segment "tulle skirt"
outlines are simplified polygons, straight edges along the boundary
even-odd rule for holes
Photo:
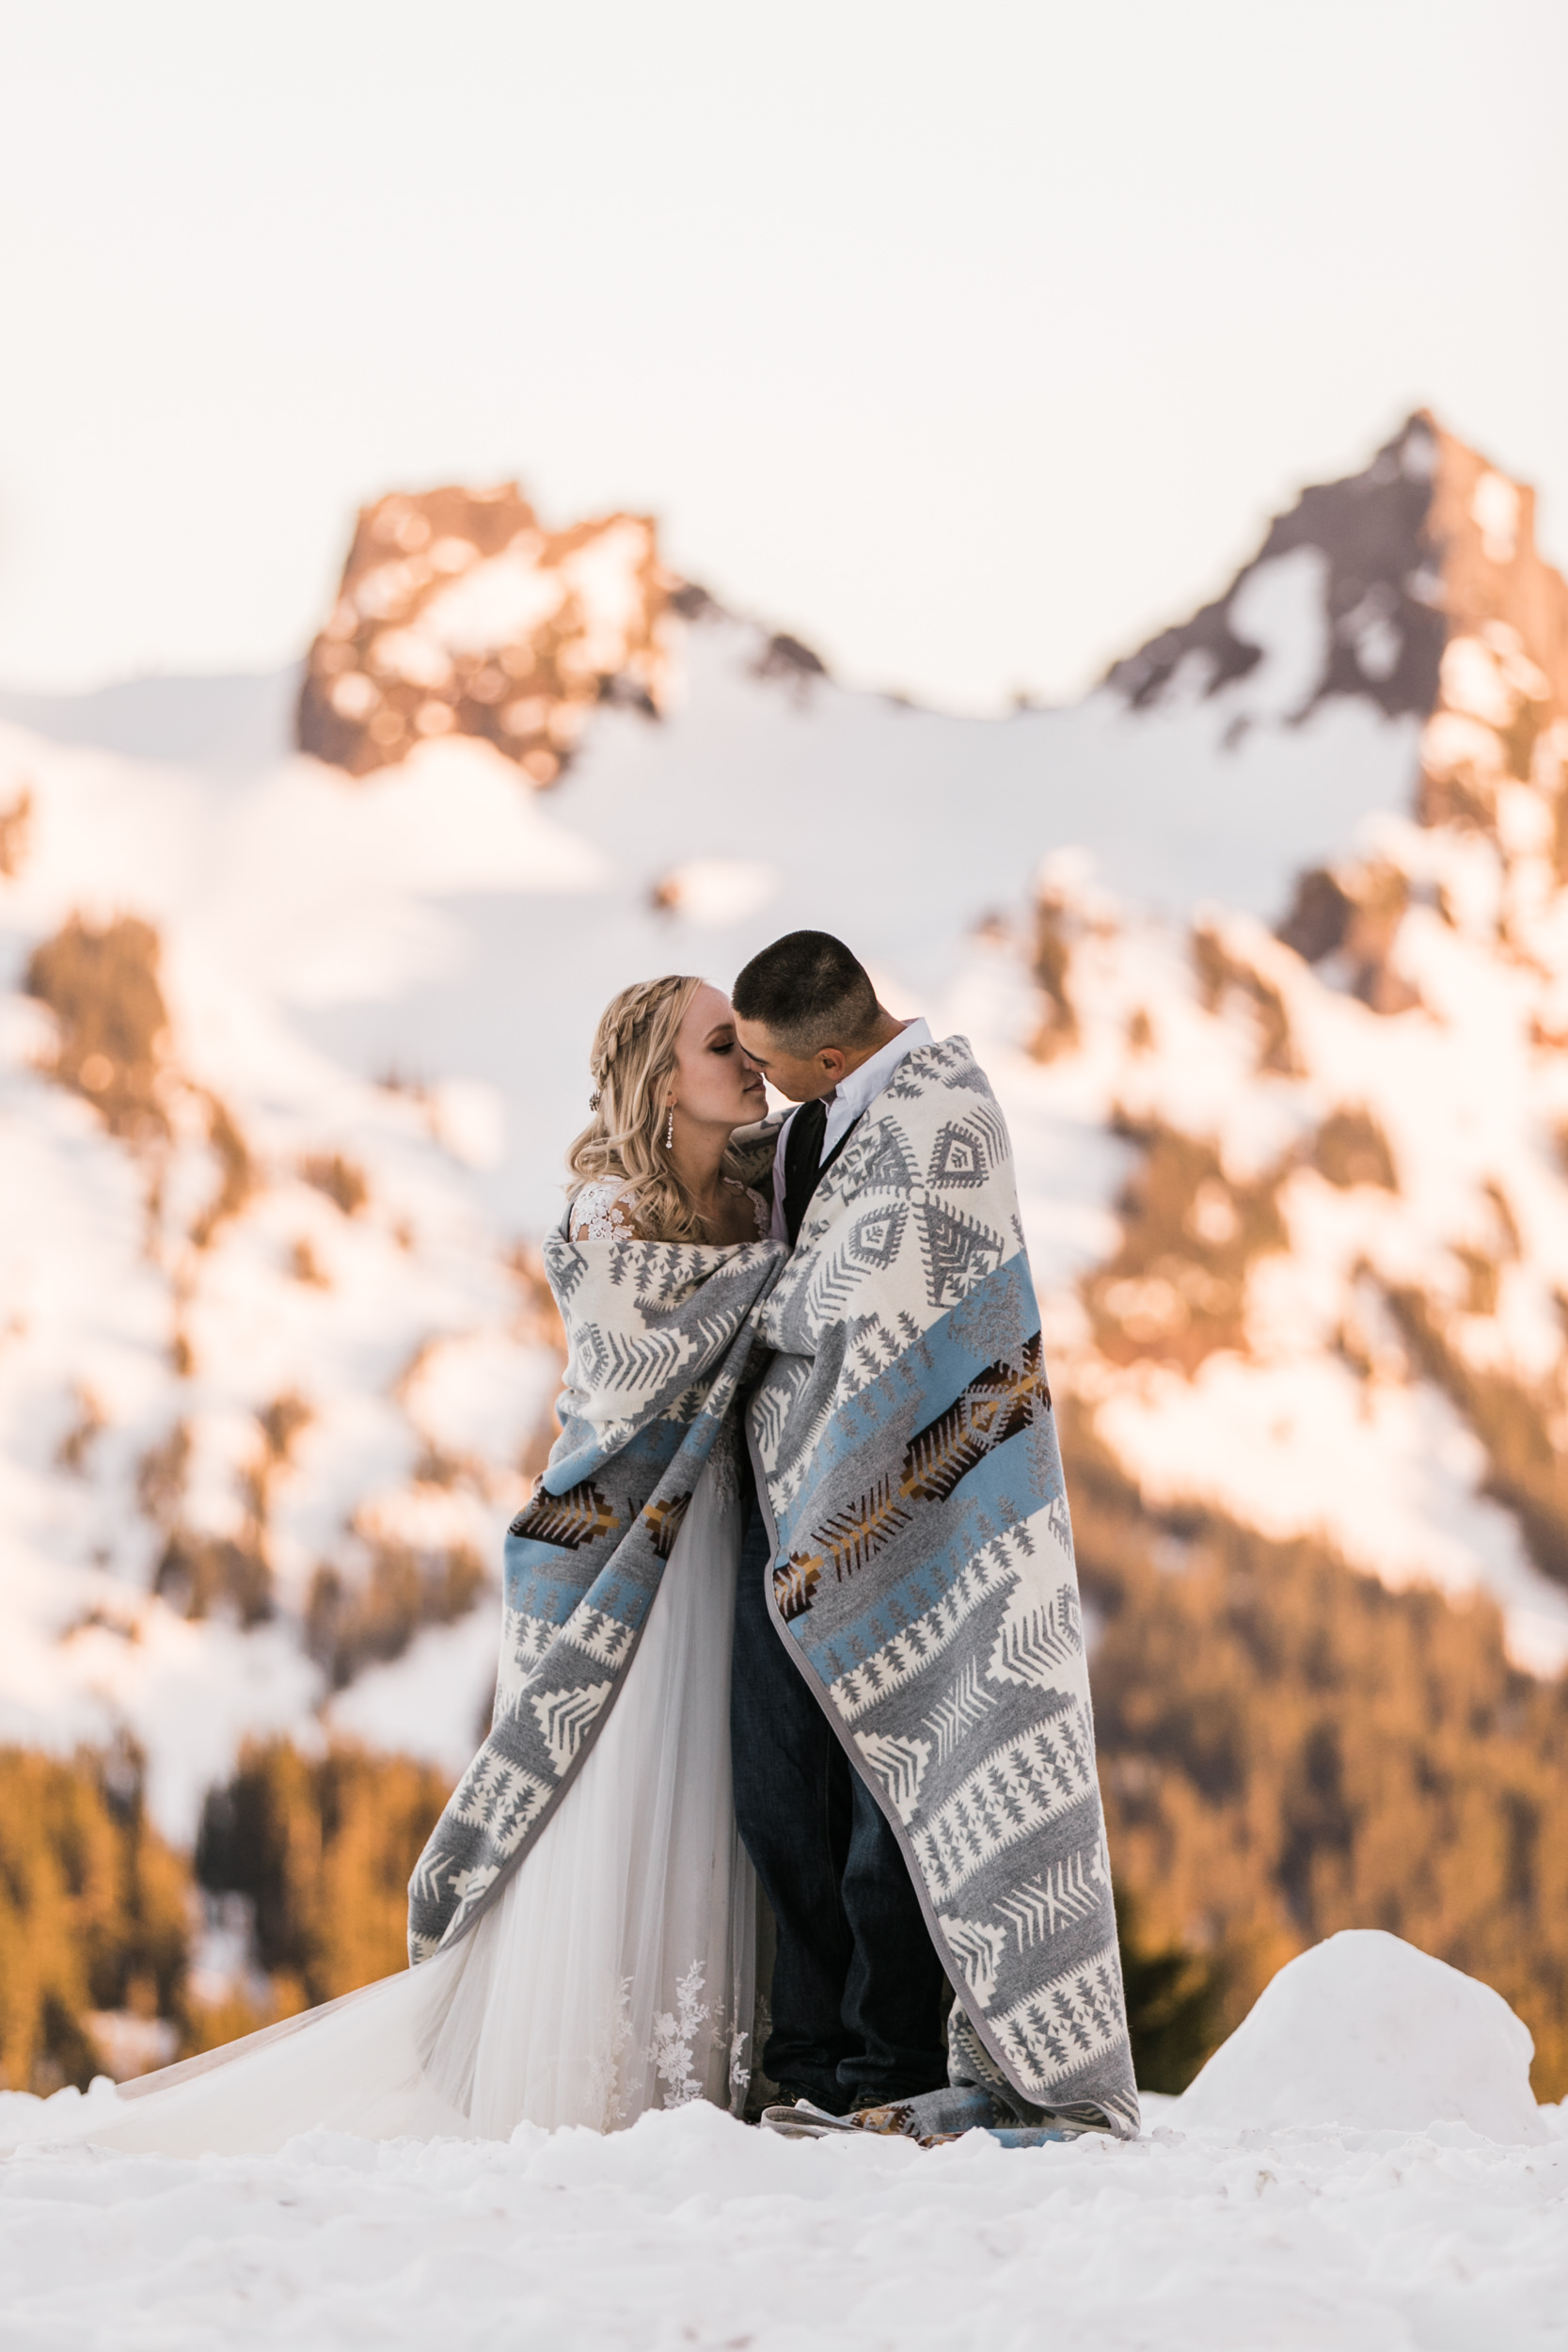
[[[712,1463],[696,1489],[621,1692],[577,1780],[495,1904],[454,1949],[234,2045],[73,2108],[59,2131],[135,2151],[263,2153],[318,2125],[374,2137],[447,2136],[503,2138],[520,2122],[616,2129],[649,2109],[703,2098],[739,2111],[754,2058],[755,1887],[734,1821],[729,1745],[729,1680],[740,1507],[721,1465]]]

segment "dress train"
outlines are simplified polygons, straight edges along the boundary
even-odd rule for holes
[[[703,2098],[739,2111],[753,2061],[755,1885],[735,1826],[730,1768],[729,1677],[740,1511],[727,1457],[710,1462],[693,1496],[636,1654],[608,1721],[558,1810],[491,1910],[455,1948],[230,2046],[122,2088],[116,2099],[72,2100],[56,2137],[167,2153],[268,2153],[302,2131],[326,2127],[377,2139],[402,2136],[506,2138],[519,2122],[616,2129],[648,2109]]]

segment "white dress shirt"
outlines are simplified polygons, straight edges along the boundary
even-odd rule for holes
[[[822,1098],[828,1106],[821,1153],[825,1161],[856,1120],[863,1114],[891,1081],[898,1066],[910,1054],[934,1041],[926,1019],[917,1016],[905,1024],[899,1032],[874,1055],[845,1076],[833,1091]],[[799,1104],[786,1115],[778,1132],[773,1171],[773,1212],[769,1238],[788,1245],[788,1234],[784,1213],[784,1179],[786,1141]]]

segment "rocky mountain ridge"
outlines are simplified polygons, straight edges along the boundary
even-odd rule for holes
[[[669,590],[657,562],[652,518],[621,514],[548,533],[514,484],[477,493],[454,488],[382,499],[359,516],[336,608],[309,651],[297,723],[300,749],[358,777],[399,763],[419,741],[458,733],[495,744],[538,787],[555,783],[598,702],[618,699],[657,715],[666,667],[659,626]]]
[[[1072,708],[964,721],[841,688],[811,655],[666,574],[647,518],[621,516],[551,533],[515,488],[388,497],[367,512],[302,682],[159,683],[64,704],[0,697],[0,1119],[8,1211],[0,1250],[0,1736],[28,1746],[136,1741],[156,1819],[182,1843],[247,1737],[283,1737],[312,1753],[349,1734],[455,1772],[489,1698],[499,1536],[547,1440],[555,1335],[531,1248],[560,1206],[560,1151],[580,1121],[592,1023],[613,987],[660,967],[731,975],[768,936],[816,922],[857,942],[890,1003],[974,1038],[1012,1125],[1057,1390],[1078,1447],[1102,1610],[1123,1606],[1132,1553],[1196,1597],[1227,1559],[1324,1594],[1353,1573],[1501,1609],[1487,1723],[1524,1706],[1500,1648],[1551,1687],[1568,1654],[1568,1201],[1559,1136],[1568,1131],[1567,590],[1535,549],[1529,495],[1421,415],[1351,481],[1307,492],[1219,602],[1152,642]],[[1156,1762],[1136,1692],[1117,1702],[1109,1761],[1133,1773],[1120,1819],[1156,1933],[1240,1951],[1212,1807],[1185,1750]],[[1323,1931],[1295,1861],[1243,1887],[1250,1937]],[[295,705],[299,749],[275,735]]]
[[[1233,911],[1202,912],[1181,935],[1125,915],[1072,873],[1049,881],[1037,902],[1035,961],[1043,1015],[1035,1048],[1070,1086],[1097,1066],[1104,1120],[1140,1156],[1122,1196],[1120,1243],[1082,1289],[1086,1366],[1101,1365],[1100,1427],[1167,1498],[1225,1495],[1244,1519],[1277,1533],[1333,1528],[1347,1555],[1386,1576],[1439,1576],[1467,1513],[1495,1511],[1490,1538],[1473,1522],[1495,1591],[1513,1594],[1520,1654],[1555,1670],[1564,1656],[1568,1488],[1558,1463],[1567,1423],[1568,1205],[1561,1142],[1568,1113],[1561,1049],[1568,960],[1564,797],[1568,772],[1568,588],[1535,550],[1528,498],[1424,417],[1415,417],[1358,479],[1307,494],[1226,598],[1114,671],[1109,685],[1141,712],[1195,691],[1222,702],[1246,689],[1246,595],[1271,565],[1319,564],[1327,650],[1293,717],[1301,724],[1328,693],[1367,692],[1421,723],[1408,800],[1374,817],[1349,855],[1301,873],[1275,935]],[[1381,1421],[1424,1480],[1458,1479],[1445,1512],[1419,1509],[1398,1535],[1397,1485],[1365,1464],[1367,1430]],[[1393,1433],[1406,1414],[1447,1429],[1440,1446]],[[1332,1461],[1370,1482],[1324,1493],[1321,1465]],[[1384,628],[1368,672],[1364,617],[1374,594]]]

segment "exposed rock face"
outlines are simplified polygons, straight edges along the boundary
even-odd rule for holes
[[[1222,597],[1114,667],[1106,683],[1139,712],[1184,698],[1220,698],[1264,659],[1248,628],[1272,566],[1314,562],[1318,567],[1320,651],[1303,665],[1307,683],[1283,723],[1298,726],[1332,698],[1361,697],[1387,713],[1423,721],[1411,811],[1423,825],[1485,834],[1497,847],[1503,871],[1502,935],[1508,935],[1509,878],[1521,856],[1533,857],[1551,840],[1560,875],[1568,872],[1562,787],[1568,769],[1568,585],[1534,545],[1534,496],[1419,411],[1356,477],[1307,489]],[[1279,937],[1381,1013],[1403,1012],[1416,1000],[1390,961],[1410,894],[1405,878],[1383,865],[1349,865],[1303,874]],[[1226,741],[1239,741],[1250,721],[1239,717]]]
[[[1337,964],[1337,977],[1372,1010],[1388,1015],[1407,1010],[1418,1000],[1413,986],[1388,961],[1411,898],[1407,876],[1392,866],[1375,861],[1368,864],[1345,863],[1334,871],[1314,868],[1300,876],[1294,902],[1277,935],[1311,964]]]
[[[650,518],[619,513],[558,532],[546,532],[514,483],[484,493],[456,488],[386,497],[360,514],[336,609],[310,649],[297,723],[300,748],[359,777],[400,762],[420,740],[458,732],[486,739],[514,759],[536,787],[556,782],[597,702],[620,700],[657,713],[666,672],[659,626],[670,590],[657,564],[656,526]]]
[[[1224,596],[1113,666],[1108,680],[1138,709],[1157,706],[1177,684],[1212,695],[1252,670],[1261,657],[1243,618],[1248,586],[1267,566],[1303,548],[1321,557],[1327,626],[1322,666],[1297,714],[1304,718],[1324,699],[1335,694],[1369,695],[1391,715],[1433,709],[1446,633],[1439,551],[1432,532],[1443,437],[1425,415],[1416,415],[1359,476],[1306,490],[1294,510],[1275,519],[1258,556],[1239,573]]]
[[[28,993],[48,1006],[60,1026],[57,1047],[46,1066],[49,1075],[85,1094],[101,1111],[112,1134],[144,1139],[167,1133],[167,1115],[159,1092],[159,1061],[168,1022],[159,978],[160,944],[156,931],[139,917],[123,916],[99,930],[73,914],[55,936],[34,948],[24,980]]]
[[[1113,667],[1107,680],[1137,709],[1150,709],[1179,691],[1212,697],[1251,671],[1262,657],[1245,620],[1249,589],[1269,566],[1308,549],[1321,565],[1324,629],[1317,675],[1292,716],[1303,721],[1332,696],[1368,697],[1391,715],[1414,714],[1426,720],[1418,811],[1428,822],[1455,818],[1491,830],[1505,781],[1558,783],[1568,746],[1568,585],[1535,548],[1533,491],[1510,480],[1423,412],[1417,412],[1360,475],[1307,489],[1295,508],[1275,521],[1260,550],[1221,598]]]
[[[1497,472],[1477,453],[1433,426],[1438,457],[1428,529],[1439,554],[1445,637],[1436,692],[1422,739],[1422,776],[1418,814],[1429,825],[1449,821],[1494,835],[1507,856],[1539,829],[1525,786],[1557,803],[1568,767],[1568,583],[1538,552],[1534,539],[1534,492]]]

